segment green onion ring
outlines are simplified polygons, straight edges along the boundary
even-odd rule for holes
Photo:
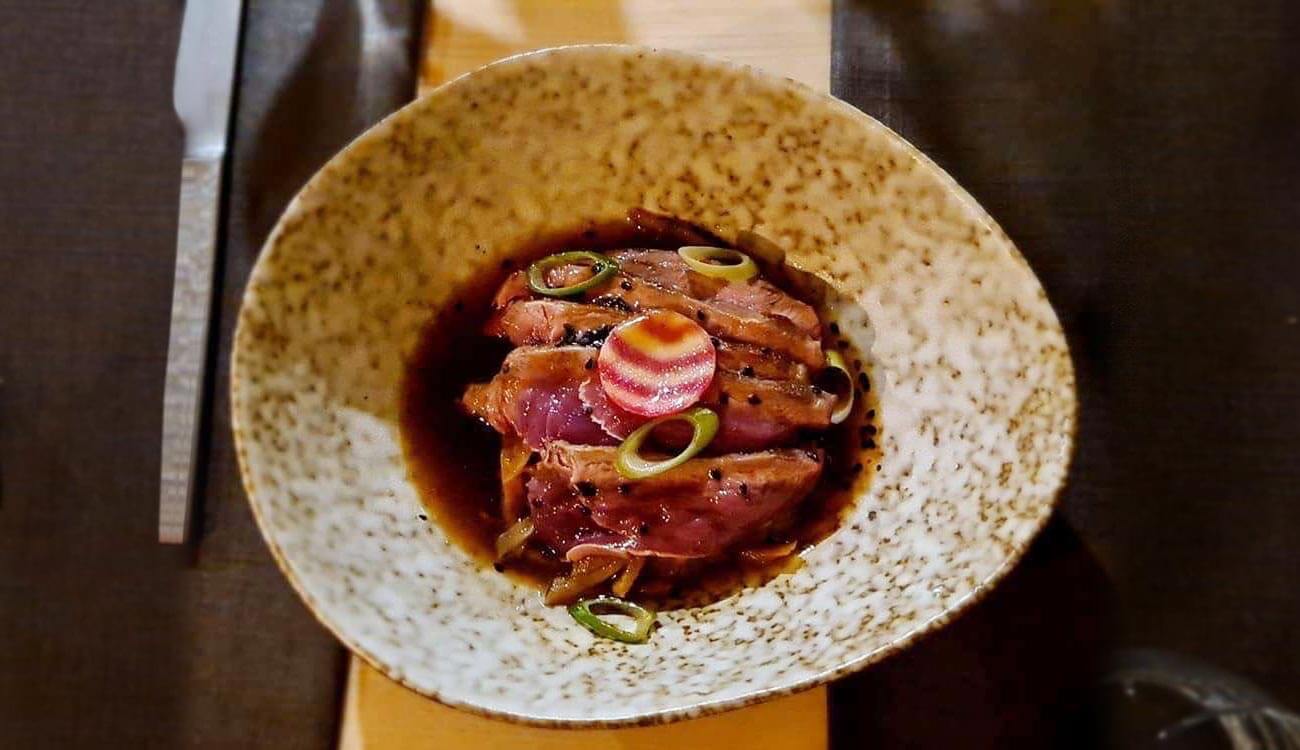
[[[655,620],[655,613],[634,603],[608,596],[602,596],[579,601],[568,608],[569,614],[580,624],[597,636],[626,643],[640,644],[646,642]],[[635,629],[630,631],[602,619],[599,614],[615,613],[632,617],[636,623]]]
[[[629,479],[643,479],[665,472],[682,464],[703,450],[715,436],[719,427],[719,419],[716,413],[705,407],[697,407],[687,411],[658,418],[644,424],[629,435],[618,448],[615,467],[622,476]],[[686,421],[693,426],[693,434],[690,442],[678,455],[662,460],[648,460],[640,456],[639,451],[642,444],[654,429],[661,424],[676,420]]]
[[[700,274],[736,282],[746,281],[758,275],[759,268],[752,258],[737,250],[726,248],[703,246],[686,246],[678,248],[678,253],[692,270]],[[722,263],[709,261],[727,261]]]
[[[842,371],[847,379],[848,385],[847,398],[833,412],[830,420],[832,424],[839,424],[845,421],[851,413],[855,401],[854,392],[853,377],[841,353],[836,350],[826,352],[827,362],[830,368]]]
[[[531,290],[542,295],[554,297],[567,297],[580,294],[600,284],[612,276],[618,270],[618,263],[614,260],[598,253],[587,251],[573,251],[549,255],[531,264],[528,271],[528,283]],[[594,273],[592,277],[579,283],[564,287],[549,287],[546,280],[546,272],[555,267],[582,262],[590,262]]]

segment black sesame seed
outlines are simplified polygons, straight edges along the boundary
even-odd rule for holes
[[[840,329],[837,322],[832,322],[829,324],[829,328],[832,334],[839,335]]]
[[[630,494],[632,488],[630,484],[626,483],[622,483],[618,485],[617,490],[619,494],[625,495]]]
[[[696,316],[698,320],[702,322],[707,321],[708,316],[704,310],[698,309],[696,312]]]
[[[874,409],[871,409],[866,412],[866,417],[869,418],[873,418],[877,415]]]
[[[876,435],[878,430],[875,425],[868,424],[862,427],[862,431],[865,435],[872,436]]]
[[[724,405],[728,403],[730,399],[729,394],[724,391],[720,393],[719,398],[719,404]]]
[[[585,481],[580,481],[575,486],[579,493],[585,497],[591,497],[595,495],[597,491],[597,489],[593,482]]]
[[[722,472],[720,468],[714,467],[709,470],[708,474],[710,478],[715,481],[721,480],[722,476]]]
[[[739,491],[741,495],[747,497],[749,494],[749,489],[747,483],[742,482],[739,486]]]
[[[624,290],[624,291],[628,291],[632,290],[633,286],[630,281],[625,280],[620,283],[620,288]]]
[[[639,533],[642,535],[648,534],[650,530],[650,525],[646,522],[642,522],[638,528]]]
[[[876,448],[877,446],[874,440],[870,438],[866,438],[861,441],[862,449],[867,450],[871,450]]]
[[[858,383],[861,389],[865,391],[869,389],[870,386],[869,381],[865,373],[858,373]]]
[[[594,358],[590,358],[585,362],[584,367],[585,369],[590,370],[594,369],[596,363],[595,362]]]
[[[418,518],[423,521],[427,521],[428,520],[428,516],[424,513],[420,513],[419,515],[418,513]]]
[[[493,567],[496,572],[504,572],[504,566],[500,563],[493,563]]]
[[[749,404],[753,405],[757,405],[761,404],[761,398],[755,393],[750,393],[746,399]]]
[[[851,471],[854,475],[859,474],[863,471],[863,464],[859,462],[854,464],[851,469]]]
[[[722,342],[719,338],[715,336],[710,337],[711,342],[716,349],[722,347]]]
[[[541,459],[540,453],[536,451],[532,451],[528,457],[526,462],[528,466],[536,465]]]
[[[753,377],[755,373],[754,367],[748,365],[742,368],[741,374],[746,377]]]

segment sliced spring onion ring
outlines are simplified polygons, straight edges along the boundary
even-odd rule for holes
[[[618,270],[618,263],[614,260],[598,253],[587,251],[572,251],[547,256],[531,264],[528,271],[528,281],[530,289],[539,294],[554,297],[566,297],[579,294],[600,284],[613,275]],[[552,288],[548,284],[546,278],[547,271],[563,265],[577,264],[584,262],[590,263],[594,274],[589,279],[569,286]]]
[[[643,479],[665,472],[682,464],[703,450],[711,441],[718,431],[719,419],[716,413],[704,407],[697,407],[681,413],[660,417],[644,424],[629,435],[618,448],[615,467],[622,476],[629,479]],[[687,421],[693,427],[693,434],[690,442],[678,455],[662,460],[649,460],[642,457],[639,451],[644,442],[658,425],[675,420]]]
[[[580,624],[597,636],[626,643],[638,644],[646,642],[655,621],[654,613],[634,603],[608,596],[601,596],[577,602],[568,608],[570,615]],[[633,618],[635,622],[635,630],[627,630],[601,618],[600,614],[620,614]]]
[[[498,536],[495,542],[496,561],[501,561],[521,550],[535,531],[535,526],[531,518],[522,518],[514,523],[505,531]]]
[[[678,253],[692,270],[703,275],[739,282],[749,280],[759,274],[759,268],[752,258],[737,250],[726,248],[703,246],[686,246],[678,248]]]
[[[831,424],[839,424],[845,421],[851,413],[854,403],[854,394],[853,377],[841,353],[836,350],[826,352],[827,363],[830,368],[843,372],[847,383],[847,395],[842,398],[842,403],[838,404],[831,416]]]

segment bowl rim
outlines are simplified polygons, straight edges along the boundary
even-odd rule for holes
[[[1066,358],[1069,408],[1066,415],[1063,471],[1047,502],[1022,542],[1012,546],[1000,565],[961,599],[888,644],[810,676],[786,684],[752,690],[726,699],[696,701],[682,706],[604,718],[557,718],[486,707],[411,684],[403,674],[368,652],[330,621],[289,565],[255,499],[240,416],[242,409],[240,370],[242,343],[247,340],[246,317],[259,275],[266,273],[266,259],[290,219],[299,213],[303,198],[330,168],[365,141],[377,137],[427,97],[434,96],[481,71],[531,58],[543,58],[567,51],[605,50],[621,53],[678,58],[787,86],[866,125],[886,131],[913,157],[938,176],[945,190],[1007,241],[1007,248],[1030,272],[1041,290],[1043,285],[1019,249],[991,215],[941,167],[893,129],[849,103],[795,79],[733,61],[694,52],[643,45],[606,43],[562,45],[536,49],[501,58],[444,82],[408,102],[364,130],[323,163],[289,201],[261,247],[243,291],[232,342],[229,375],[231,426],[241,483],[259,531],[277,567],[318,623],[349,651],[385,677],[426,698],[475,715],[522,725],[556,729],[611,729],[658,725],[715,715],[818,687],[862,670],[912,646],[970,610],[1018,564],[1057,509],[1076,456],[1079,408],[1076,373],[1072,353]],[[1060,333],[1069,353],[1068,340],[1050,298],[1046,300],[1051,323]]]

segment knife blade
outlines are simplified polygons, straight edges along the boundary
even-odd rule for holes
[[[184,128],[185,143],[180,194],[176,260],[163,406],[163,426],[161,448],[159,542],[181,544],[188,538],[204,378],[222,181],[243,5],[243,0],[188,0],[185,8],[173,90],[174,108]]]

